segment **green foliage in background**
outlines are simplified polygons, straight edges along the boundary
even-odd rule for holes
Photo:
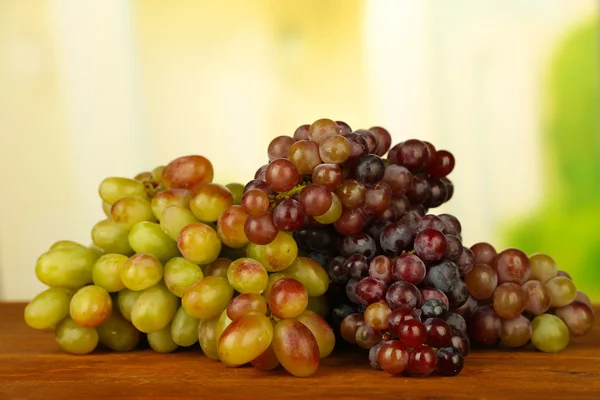
[[[504,240],[512,247],[520,248],[527,253],[544,252],[553,256],[561,269],[570,273],[579,289],[589,294],[594,301],[600,301],[600,120],[599,41],[600,33],[598,20],[586,23],[571,31],[560,47],[552,64],[546,88],[546,112],[544,122],[545,186],[544,200],[534,212],[521,218],[507,229]]]

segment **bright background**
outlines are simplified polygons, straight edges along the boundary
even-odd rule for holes
[[[143,1],[103,0],[0,0],[0,168],[3,185],[0,201],[0,300],[27,300],[44,288],[34,277],[35,259],[54,241],[65,238],[89,243],[92,224],[103,218],[96,186],[106,176],[131,176],[185,154],[202,154],[213,160],[217,182],[248,181],[265,160],[268,141],[279,134],[292,134],[297,126],[323,117],[345,120],[355,129],[381,124],[391,130],[395,143],[414,136],[454,152],[458,163],[451,177],[456,187],[454,200],[435,211],[455,213],[462,221],[465,245],[484,240],[502,248],[510,246],[553,254],[562,268],[572,273],[578,286],[600,301],[600,230],[600,143],[598,85],[598,6],[595,0],[412,1],[384,0]]]

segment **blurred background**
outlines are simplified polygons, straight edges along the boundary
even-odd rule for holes
[[[91,226],[103,217],[96,187],[105,176],[132,176],[185,154],[203,154],[214,163],[217,183],[247,182],[265,161],[268,143],[274,136],[293,133],[296,127],[323,117],[344,120],[355,129],[378,125],[388,128],[395,143],[408,138],[424,139],[453,152],[458,163],[451,177],[456,188],[453,200],[436,211],[456,214],[462,222],[465,245],[488,240],[499,249],[516,246],[528,252],[549,252],[572,275],[578,287],[600,302],[600,233],[600,199],[599,6],[595,0],[411,1],[383,0],[223,0],[219,1],[25,0],[0,0],[0,168],[5,186],[0,197],[0,300],[28,300],[44,288],[33,273],[37,257],[59,238],[89,243]]]

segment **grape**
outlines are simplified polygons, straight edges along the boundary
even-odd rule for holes
[[[228,280],[222,277],[208,276],[199,280],[186,289],[182,298],[182,304],[187,313],[196,318],[200,319],[211,318],[217,316],[224,311],[233,296],[233,289]]]
[[[141,291],[155,285],[161,281],[163,277],[163,267],[159,260],[151,254],[138,253],[132,256],[123,264],[120,270],[120,278],[125,287],[131,290]]]
[[[420,303],[421,299],[420,293],[416,286],[408,282],[402,281],[397,281],[390,286],[386,294],[386,300],[393,311],[400,308],[413,309]]]
[[[436,288],[423,288],[420,290],[421,296],[421,304],[429,300],[439,300],[443,302],[448,309],[449,307],[449,301],[447,297],[443,292]]]
[[[198,155],[191,155],[177,158],[169,163],[165,168],[163,172],[163,184],[168,189],[187,189],[196,192],[202,186],[208,183],[212,182],[214,174],[213,166],[209,160],[202,156]]]
[[[368,350],[376,344],[382,340],[382,333],[374,330],[369,326],[366,323],[359,326],[356,332],[355,336],[356,344],[360,347],[364,349]]]
[[[219,216],[217,223],[217,228],[218,236],[225,245],[231,248],[242,248],[248,244],[249,240],[245,233],[245,225],[248,215],[243,212],[242,208],[238,204],[230,207]]]
[[[446,294],[450,304],[450,308],[456,308],[460,307],[468,300],[469,296],[467,285],[462,280],[458,280],[455,284],[450,291]]]
[[[85,328],[80,326],[73,320],[67,317],[58,324],[55,331],[55,340],[63,351],[73,354],[87,354],[93,351],[99,342],[97,330],[93,328]]]
[[[420,321],[414,320],[408,320],[399,326],[398,332],[398,336],[402,343],[409,347],[416,347],[424,344],[427,338],[427,332],[426,328]]]
[[[310,126],[311,125],[305,124],[300,126],[299,126],[294,133],[293,137],[296,141],[303,140],[307,140],[308,138],[308,130]]]
[[[491,244],[484,242],[480,242],[471,246],[470,250],[472,251],[474,258],[474,262],[477,264],[486,264],[493,267],[497,253],[495,249]]]
[[[109,292],[117,292],[121,290],[125,287],[120,276],[120,270],[125,262],[129,259],[123,255],[110,253],[112,254],[106,254],[97,259],[92,270],[92,279],[94,284],[103,288]]]
[[[233,199],[233,204],[235,205],[239,205],[241,204],[241,200],[244,193],[244,186],[238,183],[230,183],[224,186],[232,193]]]
[[[393,197],[390,202],[390,208],[395,214],[397,219],[401,218],[407,211],[409,211],[411,206],[410,201],[405,195],[400,197]],[[411,229],[412,232],[412,226]],[[416,229],[415,232],[416,234]]]
[[[131,320],[134,326],[142,332],[148,333],[160,330],[166,327],[170,322],[177,311],[178,303],[178,298],[169,291],[162,282],[152,287],[144,290],[136,300],[131,311]]]
[[[364,316],[365,323],[375,330],[384,330],[388,328],[389,322],[389,318],[392,311],[385,301],[382,300],[371,304],[365,309]]]
[[[213,183],[209,183],[199,188],[194,196],[191,200],[189,205],[192,212],[200,221],[207,222],[215,222],[223,212],[233,205],[233,194],[223,185]]]
[[[473,311],[469,320],[468,325],[469,337],[477,343],[485,345],[495,343],[500,337],[502,330],[502,321],[500,318],[490,306],[481,306]]]
[[[426,319],[431,318],[445,318],[446,314],[448,310],[446,306],[443,301],[435,299],[424,301],[420,308],[422,313],[422,317]]]
[[[341,168],[337,164],[325,163],[316,166],[312,173],[312,182],[315,184],[322,185],[326,187],[331,190],[333,190],[339,186],[342,182],[343,176]]]
[[[527,294],[528,292],[515,283],[507,282],[498,286],[494,292],[493,299],[493,307],[495,312],[503,319],[511,319],[515,318],[523,312],[528,301]]]
[[[241,258],[231,263],[227,273],[228,279],[233,288],[240,293],[255,293],[259,294],[263,292],[266,287],[268,280],[268,276],[267,272],[260,262],[257,261],[250,258]]]
[[[269,210],[270,201],[268,195],[264,192],[260,190],[256,189],[252,189],[247,192],[242,196],[241,205],[243,211],[250,216],[258,217],[265,214]]]
[[[376,246],[375,242],[369,235],[362,233],[357,234],[344,236],[340,244],[340,248],[341,254],[345,256],[349,256],[355,254],[361,254],[370,259],[376,255]]]
[[[190,201],[192,197],[192,192],[186,189],[172,189],[170,190],[165,190],[158,193],[152,198],[151,203],[151,207],[154,215],[157,219],[161,218],[162,214],[166,208],[173,205],[177,205],[185,208],[189,207]]]
[[[25,308],[24,315],[25,322],[32,328],[41,330],[52,329],[65,318],[69,315],[69,306],[73,294],[71,290],[60,288],[48,288],[33,298]]]
[[[467,335],[467,324],[465,319],[459,314],[455,312],[449,312],[445,315],[444,319],[451,327],[454,330],[459,331],[465,335]]]
[[[138,196],[131,196],[129,197],[124,197],[116,201],[111,208],[111,218],[119,228],[126,230],[130,230],[136,223],[143,221],[148,221],[155,222],[156,219],[152,211],[151,204],[146,198]]]
[[[456,262],[459,268],[460,275],[463,277],[472,271],[475,265],[474,256],[471,250],[466,247],[462,247],[461,253]]]
[[[437,230],[441,232],[443,231],[444,225],[441,220],[437,215],[429,214],[422,217],[417,226],[417,232],[427,229],[432,229]]]
[[[437,372],[443,375],[454,376],[460,373],[463,368],[464,364],[464,358],[461,352],[457,349],[453,347],[446,347],[438,350],[436,357],[437,357]]]
[[[337,256],[331,261],[328,267],[328,274],[331,280],[336,283],[345,284],[350,278],[349,272],[344,266],[345,258],[341,256]]]
[[[349,142],[351,146],[351,154],[349,158],[346,163],[346,166],[350,167],[356,164],[360,156],[364,155],[368,153],[368,145],[364,137],[355,133],[351,133],[347,134],[342,134]]]
[[[299,321],[287,319],[279,321],[274,329],[273,336],[273,348],[282,366],[294,376],[303,377],[311,376],[317,371],[320,357],[319,349],[317,341],[309,329]]]
[[[411,201],[412,204],[417,204],[419,205],[425,203],[431,195],[431,189],[429,183],[427,179],[423,177],[418,175],[414,175],[410,187],[406,193],[407,198]],[[421,214],[424,215],[424,212]]]
[[[448,190],[445,182],[440,179],[432,177],[428,179],[428,183],[430,188],[430,194],[429,196],[423,205],[428,208],[435,208],[440,206],[447,201],[448,197]]]
[[[556,277],[558,269],[556,263],[553,258],[548,255],[540,253],[536,253],[529,258],[531,269],[530,280],[537,280],[544,284],[546,282],[550,279]]]
[[[459,237],[462,231],[462,227],[460,221],[454,216],[450,214],[439,214],[438,216],[442,222],[444,226],[443,233],[453,235]]]
[[[43,283],[52,287],[77,288],[92,282],[92,274],[93,266],[98,257],[94,252],[86,248],[80,247],[66,247],[48,251],[40,256],[36,263],[36,277]]]
[[[292,278],[285,277],[280,279],[272,285],[267,301],[272,312],[280,318],[294,318],[303,312],[306,308],[308,301],[307,289],[298,281]]]
[[[262,296],[266,299],[268,299],[271,289],[274,284],[274,283],[283,278],[287,276],[281,272],[277,273],[272,273],[268,275],[268,281],[267,286],[262,294]]]
[[[288,159],[294,164],[297,169],[297,172],[302,175],[307,175],[312,174],[313,171],[322,161],[319,154],[319,146],[313,142],[305,140],[301,140],[293,144],[289,150]]]
[[[336,193],[339,197],[340,200],[345,207],[352,208],[357,207],[363,204],[365,200],[366,192],[365,186],[361,183],[355,180],[351,179],[346,179],[336,188]]]
[[[424,323],[427,333],[427,337],[426,344],[430,346],[430,347],[439,348],[445,347],[451,345],[452,330],[449,324],[442,319],[438,318],[427,318]]]
[[[194,283],[204,277],[204,274],[199,266],[181,257],[174,257],[165,264],[164,271],[164,282],[169,290],[178,297],[182,297],[186,289]],[[208,268],[221,259],[217,259],[214,263],[206,267],[207,273],[212,271]],[[227,267],[230,266],[228,262]]]
[[[290,266],[293,261],[295,260],[298,253],[298,247],[292,236],[283,232],[279,232],[273,241],[265,245],[258,245],[251,242],[247,247],[247,256],[260,262],[268,272],[273,272],[280,271]]]
[[[457,285],[460,280],[460,277],[457,265],[451,261],[445,260],[437,264],[430,267],[429,266],[424,282],[426,286],[432,286],[438,289],[447,295],[451,292],[453,288]]]
[[[361,209],[357,208],[344,208],[338,220],[334,224],[335,229],[340,233],[344,235],[348,235],[355,234],[361,232],[365,224],[365,216]]]
[[[173,340],[178,346],[187,347],[194,345],[198,340],[198,330],[199,320],[189,315],[183,307],[179,307],[172,320],[170,327],[171,328],[170,333]]]
[[[356,344],[356,333],[359,327],[360,326],[365,323],[363,315],[358,313],[351,313],[344,318],[341,323],[340,328],[340,333],[343,339],[348,342],[352,344]]]
[[[404,166],[412,172],[420,171],[424,169],[428,162],[428,150],[426,145],[422,141],[414,139],[410,139],[400,144],[396,153],[397,161],[396,163]]]
[[[386,293],[387,285],[382,281],[371,277],[367,277],[360,280],[357,285],[355,290],[356,296],[361,305],[366,305],[364,306],[374,303],[383,299]]]
[[[406,368],[409,362],[409,352],[406,346],[398,340],[390,340],[381,346],[378,353],[378,362],[383,370],[393,375],[403,372]]]
[[[498,283],[512,282],[521,285],[525,283],[529,279],[531,270],[529,260],[523,252],[517,249],[510,248],[505,250],[498,254],[496,258],[494,267],[498,275]]]
[[[359,130],[354,131],[354,133],[362,137],[365,141],[367,143],[368,153],[373,154],[375,154],[378,148],[378,145],[377,138],[373,133],[368,130],[363,129],[359,129]]]
[[[259,314],[249,314],[239,318],[231,323],[223,332],[218,341],[218,353],[221,360],[228,365],[242,365],[248,363],[262,354],[270,345],[273,338],[273,326],[266,316]]]
[[[502,320],[502,330],[500,338],[502,344],[508,347],[516,348],[524,346],[529,341],[532,331],[530,322],[525,316],[519,315],[512,319]]]
[[[447,246],[446,252],[444,257],[452,261],[456,261],[459,265],[459,269],[461,269],[470,272],[474,265],[474,259],[467,254],[467,258],[462,258],[462,263],[460,260],[463,253],[464,248],[459,238],[453,235],[449,235],[445,235]],[[461,264],[463,265],[463,268],[460,268]]]
[[[463,317],[463,318],[468,319],[471,315],[474,310],[478,307],[478,301],[473,298],[469,295],[467,298],[466,302],[461,306],[457,308],[452,309],[453,312],[455,312]]]
[[[426,275],[426,267],[422,260],[414,254],[404,254],[394,260],[393,267],[393,276],[395,280],[403,280],[418,286],[424,279]]]
[[[361,303],[356,294],[356,289],[359,281],[356,279],[351,279],[347,282],[346,287],[346,295],[347,297],[352,303],[357,304],[361,304]]]
[[[451,339],[452,347],[453,347],[460,351],[463,357],[467,357],[470,352],[470,342],[466,333],[458,332],[453,330],[453,335]]]
[[[364,277],[368,277],[368,265],[367,258],[360,254],[356,254],[349,257],[344,261],[343,266],[344,269],[349,272],[351,278],[357,279],[359,280]]]
[[[132,249],[137,253],[146,253],[151,254],[163,262],[179,255],[177,243],[164,232],[159,224],[143,221],[134,226],[129,233],[128,239]]]
[[[303,208],[298,201],[291,199],[285,199],[273,210],[272,218],[275,225],[278,229],[289,232],[297,230],[304,224],[305,217],[305,213]]]
[[[573,279],[572,278],[569,273],[565,272],[567,271],[558,270],[557,272],[557,276],[561,276],[565,277],[569,279]]]
[[[390,315],[388,319],[388,326],[390,331],[394,336],[399,337],[399,330],[402,324],[409,320],[414,320],[421,321],[421,314],[420,310],[404,308],[400,308],[393,311]]]
[[[169,323],[167,326],[160,330],[152,332],[147,335],[148,342],[150,346],[155,352],[160,353],[170,353],[178,349],[178,345],[173,340],[171,336],[171,326]]]
[[[261,371],[269,371],[277,368],[280,364],[276,354],[275,354],[272,343],[260,356],[251,361],[252,366],[257,369]]]
[[[254,313],[258,313],[264,315],[267,313],[267,303],[263,296],[253,293],[244,293],[233,298],[229,303],[226,309],[228,317],[233,321],[247,314]]]
[[[498,277],[496,271],[491,266],[484,264],[476,264],[471,272],[466,275],[464,279],[470,295],[477,300],[486,300],[491,298],[498,284]]]
[[[392,138],[389,132],[385,129],[377,126],[369,128],[369,131],[373,133],[377,139],[378,146],[375,154],[382,156],[388,151],[391,145]]]
[[[410,187],[412,182],[412,175],[408,169],[402,166],[392,164],[385,166],[384,174],[382,178],[382,181],[388,184],[390,187],[394,196],[401,196],[405,194]]]
[[[548,292],[552,307],[562,307],[567,305],[574,301],[577,295],[577,291],[573,281],[565,277],[557,276],[547,281],[544,285]]]
[[[214,360],[220,360],[218,352],[217,343],[216,333],[217,323],[219,319],[219,316],[200,320],[198,327],[198,336],[200,345],[202,350],[205,355]]]
[[[282,158],[287,158],[290,147],[297,141],[293,138],[288,136],[278,136],[273,139],[270,143],[267,151],[269,160],[271,161]]]
[[[372,187],[382,180],[385,170],[385,166],[381,158],[373,154],[363,154],[359,159],[357,163],[354,167],[354,175],[357,181],[368,187]]]
[[[400,219],[399,219],[398,223],[402,224],[409,228],[413,235],[417,235],[417,230],[418,224],[421,218],[422,218],[417,211],[411,210],[404,213]]]
[[[377,370],[382,370],[381,366],[379,365],[378,358],[379,351],[381,347],[387,341],[380,341],[380,342],[376,344],[369,350],[369,354],[368,357],[371,367]]]
[[[269,186],[264,180],[256,179],[254,179],[247,183],[244,188],[243,193],[245,193],[251,190],[260,190],[264,192],[268,195],[272,195],[273,191]]]
[[[216,231],[211,227],[203,223],[200,222],[187,225],[181,232],[177,242],[177,245],[184,258],[196,264],[207,264],[212,262],[218,257],[221,250],[221,241]]]
[[[334,193],[332,193],[332,201],[331,205],[327,211],[323,214],[318,216],[314,216],[314,219],[318,222],[322,224],[331,224],[335,222],[340,218],[342,211],[342,204],[338,196]]]
[[[307,215],[313,216],[317,216],[325,214],[331,206],[333,199],[332,192],[324,186],[315,184],[310,184],[303,188],[300,194],[299,201],[306,212]]]
[[[279,231],[274,223],[272,214],[267,213],[258,217],[248,217],[244,226],[244,232],[249,240],[253,243],[259,245],[266,245],[272,242],[276,237]]]
[[[430,375],[435,370],[437,361],[436,360],[436,354],[433,349],[422,344],[421,346],[414,348],[410,354],[408,365],[406,369],[407,375],[424,377]]]
[[[117,311],[113,309],[113,311],[107,320],[101,325],[96,328],[99,340],[102,345],[114,351],[122,352],[134,349],[138,344],[140,340],[140,332],[127,320]]]
[[[53,250],[61,248],[77,247],[81,248],[85,248],[85,246],[81,244],[74,241],[68,240],[60,240],[56,242],[55,242],[50,246],[48,250]]]
[[[146,197],[146,187],[140,182],[132,179],[117,177],[109,177],[102,181],[99,186],[99,194],[103,201],[111,205],[121,198],[133,196],[137,196]]]
[[[445,150],[437,150],[434,159],[429,164],[427,168],[427,172],[431,175],[438,178],[442,178],[446,176],[451,173],[454,168],[455,164],[455,160],[453,154]]]
[[[443,233],[434,229],[425,229],[418,233],[414,241],[414,248],[416,253],[422,260],[429,261],[436,261],[442,259],[446,252],[447,244],[446,239]]]
[[[325,294],[329,286],[329,277],[326,270],[313,260],[306,257],[297,257],[294,261],[283,273],[287,276],[295,279],[301,283],[306,289],[308,296],[314,297]]]
[[[591,308],[593,307],[590,299],[585,293],[578,291],[577,292],[575,300],[575,301],[579,301],[587,305]]]
[[[550,296],[547,290],[541,282],[535,280],[531,280],[527,282],[521,287],[527,292],[527,303],[525,307],[525,311],[534,315],[538,315],[546,312],[550,308],[551,304]]]
[[[134,305],[137,300],[142,292],[134,291],[125,288],[117,293],[117,299],[119,310],[121,314],[126,320],[131,321],[131,313]]]
[[[351,151],[351,146],[349,142],[345,137],[336,135],[326,138],[319,146],[319,155],[323,162],[330,163],[340,164],[344,162],[349,158]]]
[[[281,158],[271,162],[268,166],[265,173],[265,179],[266,181],[272,189],[278,192],[285,192],[291,190],[298,183],[299,177],[299,172],[298,170],[292,161]]]
[[[372,259],[369,265],[368,269],[368,273],[371,277],[382,280],[386,283],[391,283],[394,279],[393,272],[395,263],[393,264],[390,258],[382,255],[378,255]]]
[[[571,336],[575,337],[582,336],[590,332],[593,327],[595,318],[595,314],[592,307],[580,301],[576,301],[566,306],[560,307],[556,309],[555,314],[558,317],[566,324],[570,332]]]
[[[315,297],[309,297],[308,299],[307,310],[314,312],[323,318],[329,317],[329,311],[330,307],[328,299],[326,295],[322,295]]]
[[[106,290],[96,285],[89,285],[78,290],[73,296],[70,303],[70,316],[78,325],[84,328],[93,328],[98,326],[105,322],[112,312],[112,299]]]
[[[345,134],[352,133],[352,129],[351,128],[346,122],[342,121],[335,121],[338,126],[338,127],[340,130],[340,134]]]
[[[531,335],[531,341],[538,350],[549,353],[557,353],[563,350],[568,345],[570,338],[569,330],[566,324],[557,316],[549,314],[543,314],[535,317],[531,323],[532,332]]]
[[[391,200],[391,191],[388,185],[384,183],[380,183],[370,188],[367,188],[365,196],[365,203],[363,209],[367,215],[373,216],[382,214],[388,210]]]

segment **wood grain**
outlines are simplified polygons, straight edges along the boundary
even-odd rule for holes
[[[201,354],[199,347],[170,354],[157,354],[148,349],[125,353],[99,351],[86,356],[72,356],[60,351],[50,332],[40,332],[28,328],[22,320],[24,304],[0,304],[0,399],[56,399],[67,398],[75,400],[96,398],[213,399],[329,399],[333,398],[354,399],[400,399],[417,398],[440,399],[491,399],[495,398],[534,399],[566,398],[571,399],[600,399],[600,322],[587,337],[574,340],[564,352],[554,355],[541,353],[529,348],[517,351],[481,350],[472,353],[467,359],[463,372],[458,377],[437,377],[417,378],[393,377],[384,372],[372,370],[368,364],[365,354],[344,352],[323,360],[317,374],[310,378],[294,378],[281,369],[269,372],[261,372],[249,367],[233,369],[211,360]]]

